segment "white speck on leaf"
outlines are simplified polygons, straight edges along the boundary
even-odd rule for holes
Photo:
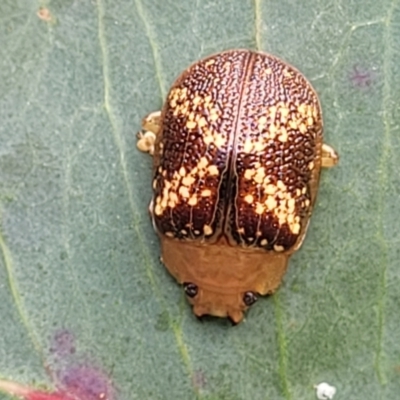
[[[335,387],[328,384],[328,383],[323,382],[313,387],[316,389],[316,395],[318,399],[319,400],[329,400],[333,399],[333,398],[336,393],[336,389]]]

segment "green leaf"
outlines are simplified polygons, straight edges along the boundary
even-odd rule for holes
[[[336,399],[396,399],[400,391],[400,312],[400,276],[398,262],[400,255],[400,90],[400,0],[329,2],[312,0],[254,1],[120,0],[56,0],[52,1],[2,0],[0,7],[0,319],[0,377],[32,386],[61,387],[72,366],[92,365],[110,378],[121,399],[314,399],[314,385],[325,381],[337,387]],[[225,320],[210,319],[201,323],[193,316],[181,290],[159,262],[159,244],[146,211],[151,195],[151,158],[136,150],[136,136],[142,116],[161,107],[171,81],[190,63],[213,52],[236,47],[258,49],[274,53],[299,68],[318,90],[324,111],[326,141],[338,150],[341,158],[338,167],[323,172],[318,200],[308,235],[302,249],[293,256],[284,283],[276,295],[259,301],[248,313],[245,322],[233,328]]]

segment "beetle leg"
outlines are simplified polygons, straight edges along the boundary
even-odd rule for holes
[[[155,142],[160,129],[161,111],[157,111],[149,114],[142,120],[142,130],[144,131],[138,133],[137,136],[138,139],[137,144],[138,149],[143,152],[147,152],[151,155],[153,155]]]
[[[147,115],[142,121],[142,129],[145,131],[150,131],[157,135],[160,129],[161,119],[161,111],[156,111]]]
[[[338,163],[339,157],[337,153],[333,148],[328,145],[324,143],[322,146],[322,167],[329,168],[330,168],[334,166]]]

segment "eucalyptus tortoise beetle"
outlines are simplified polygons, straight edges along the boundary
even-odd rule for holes
[[[270,54],[245,50],[231,50],[210,56],[193,64],[178,77],[170,90],[162,111],[149,114],[142,122],[143,132],[139,134],[138,148],[153,155],[153,197],[149,207],[153,225],[161,240],[162,260],[168,270],[183,287],[197,317],[207,314],[230,318],[235,324],[242,320],[244,311],[257,300],[257,296],[273,293],[279,286],[287,267],[289,257],[301,246],[306,233],[317,192],[321,167],[332,167],[339,161],[336,152],[322,141],[323,123],[319,100],[312,86],[300,72],[283,61]]]

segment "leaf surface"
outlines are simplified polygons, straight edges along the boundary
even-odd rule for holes
[[[52,1],[2,0],[0,7],[0,323],[0,377],[32,386],[61,387],[77,365],[90,365],[108,375],[121,399],[314,399],[314,385],[325,381],[337,387],[337,399],[396,399],[400,390],[400,312],[400,270],[398,266],[400,243],[400,90],[400,5],[399,0],[334,2],[310,1],[166,1],[56,0]],[[160,108],[171,83],[190,63],[213,52],[236,47],[258,49],[274,53],[303,71],[318,91],[324,112],[325,140],[341,154],[337,168],[323,172],[317,204],[306,241],[300,251],[293,256],[284,283],[276,295],[259,301],[249,312],[244,323],[232,328],[227,321],[210,319],[201,324],[194,318],[181,290],[160,264],[158,241],[146,212],[151,195],[151,158],[136,151],[136,136],[142,116]]]

